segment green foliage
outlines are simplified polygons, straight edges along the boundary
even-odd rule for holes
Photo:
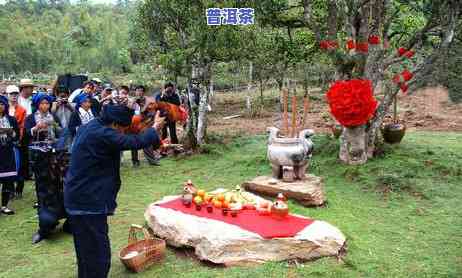
[[[119,72],[127,72],[131,64],[128,43],[128,8],[118,9],[111,5],[105,5],[71,4],[67,1],[9,1],[0,6],[0,73],[21,73],[27,71],[34,73],[62,72],[100,72],[104,71]]]

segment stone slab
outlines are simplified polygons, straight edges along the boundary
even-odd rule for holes
[[[192,247],[199,259],[227,266],[246,265],[271,261],[299,260],[304,261],[329,256],[338,257],[344,255],[346,238],[337,228],[326,222],[317,220],[293,237],[287,238],[264,239],[258,234],[244,230],[237,226],[219,221],[190,215],[174,210],[157,206],[153,203],[147,209],[145,213],[145,219],[155,235],[166,240],[167,244],[176,247]],[[169,201],[179,196],[170,196],[156,203]]]
[[[282,192],[287,198],[292,199],[307,207],[320,206],[324,204],[326,200],[322,178],[311,174],[308,174],[304,180],[297,180],[293,182],[284,182],[280,180],[277,180],[267,176],[260,176],[250,181],[243,183],[242,187],[248,191],[266,196],[276,197],[278,193]]]

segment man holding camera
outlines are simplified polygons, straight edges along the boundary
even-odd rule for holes
[[[55,102],[53,102],[52,106],[51,111],[59,121],[61,126],[63,129],[67,128],[72,114],[74,110],[73,106],[70,104],[68,100],[69,96],[69,92],[67,88],[59,85],[58,89],[58,93],[57,98]]]

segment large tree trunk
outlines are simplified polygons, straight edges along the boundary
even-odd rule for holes
[[[200,80],[202,80],[201,93],[199,106],[198,121],[197,132],[196,137],[198,145],[201,145],[205,143],[207,124],[208,120],[207,116],[209,104],[210,94],[210,85],[209,87],[211,76],[211,62],[205,62],[193,67],[193,74],[195,75],[199,74],[201,76]]]
[[[188,111],[189,117],[186,126],[185,134],[182,140],[183,144],[186,149],[195,149],[197,145],[196,135],[197,129],[198,107],[195,102],[195,97],[192,90],[192,86],[191,82],[188,82],[187,94],[188,98]]]

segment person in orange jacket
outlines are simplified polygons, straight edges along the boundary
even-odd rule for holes
[[[23,107],[18,104],[19,89],[16,85],[7,86],[6,91],[8,97],[9,105],[9,109],[8,114],[16,119],[19,129],[19,142],[23,142],[25,120],[27,115],[27,111]],[[16,184],[14,193],[16,198],[22,198],[23,191],[24,187],[24,177],[27,172],[27,163],[28,157],[20,157],[20,167],[18,175],[16,179]]]
[[[133,134],[137,134],[141,133],[146,126],[150,126],[148,124],[150,115],[155,115],[157,107],[154,97],[146,97],[145,100],[144,106],[142,109],[141,113],[132,117],[132,122],[130,127],[129,132]],[[149,164],[156,166],[160,166],[159,157],[158,153],[154,149],[151,145],[150,147],[144,148],[143,152]],[[132,162],[134,167],[138,167],[140,164],[138,156],[138,150],[132,150],[131,155],[132,153]]]

